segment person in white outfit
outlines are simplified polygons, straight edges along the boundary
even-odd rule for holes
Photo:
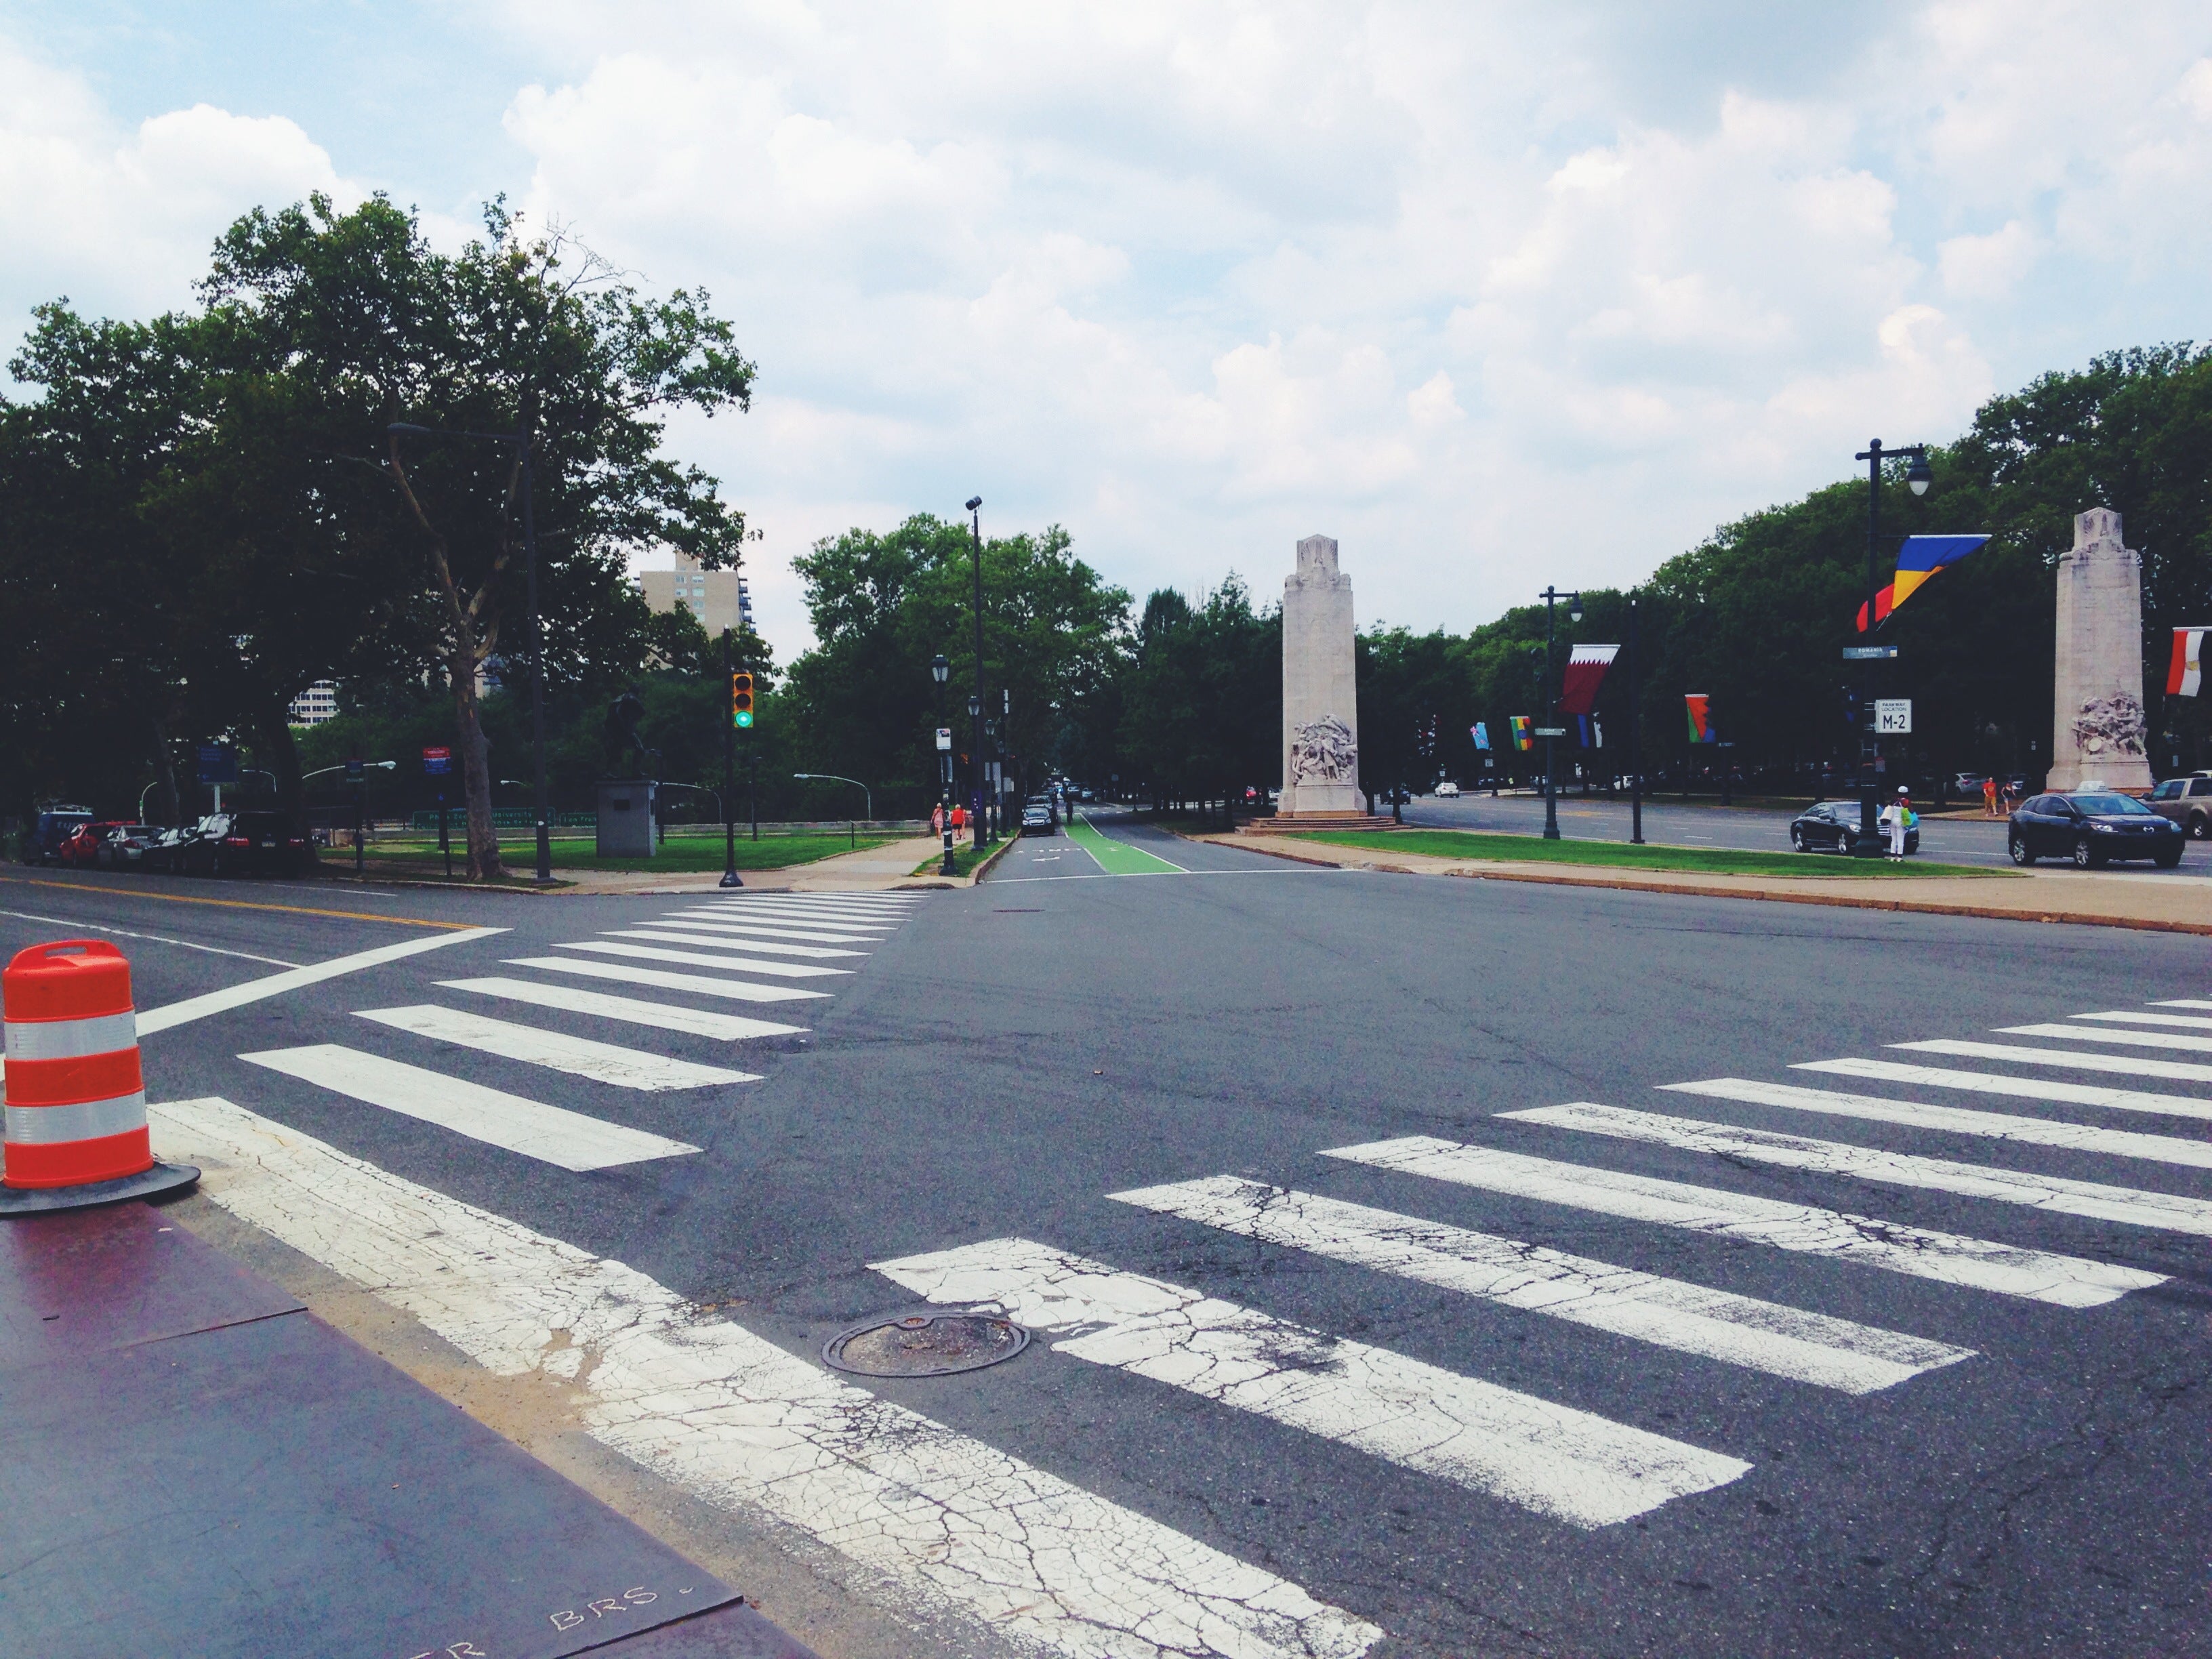
[[[1899,787],[1894,801],[1884,808],[1878,822],[1888,830],[1890,844],[1888,856],[1896,860],[1905,857],[1906,833],[1912,818],[1907,788]]]

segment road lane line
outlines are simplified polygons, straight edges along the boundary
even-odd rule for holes
[[[2070,1050],[2058,1050],[1964,1040],[1936,1039],[1886,1045],[1890,1048],[1906,1051],[2059,1066],[2116,1074],[2212,1084],[2212,1065]]]
[[[1476,1231],[1228,1176],[1109,1194],[1115,1200],[1236,1233],[1679,1351],[1856,1395],[1887,1389],[1923,1371],[1973,1358],[1972,1351]]]
[[[2073,1308],[2100,1306],[2130,1291],[2166,1282],[2163,1274],[1975,1238],[1788,1201],[1418,1136],[1325,1150],[1324,1156],[1578,1209],[1854,1263],[1948,1284]]]
[[[1671,1500],[1738,1480],[1752,1464],[1348,1339],[1337,1338],[1200,1293],[1020,1238],[1006,1238],[870,1266],[934,1304],[994,1306],[1032,1329],[1079,1333],[1053,1344],[1054,1352],[1135,1374],[1292,1426],[1588,1530],[1632,1518]]]
[[[515,1153],[578,1173],[699,1152],[698,1146],[616,1124],[341,1045],[325,1044],[240,1054],[239,1059]]]
[[[391,1008],[354,1011],[358,1017],[417,1035],[623,1087],[658,1091],[762,1080],[757,1074],[701,1064],[544,1029],[510,1023],[436,1005],[414,1005]]]
[[[2098,1042],[2195,1053],[2212,1053],[2212,1037],[2150,1031],[2112,1030],[2057,1023],[2044,1023],[1996,1029],[2001,1035],[2033,1036],[2076,1042]]]
[[[697,993],[745,1001],[771,1003],[811,1000],[828,1000],[830,994],[779,986],[765,986],[745,981],[592,961],[546,957],[504,960],[503,964],[603,979],[626,984]]]
[[[436,981],[441,987],[534,1006],[727,1041],[804,1034],[808,1029],[725,1013],[499,976]]]
[[[799,957],[809,960],[865,959],[871,952],[792,945],[736,936],[721,931],[696,931],[672,923],[661,927],[605,930],[605,937],[680,944],[729,950],[744,949],[770,956]]]
[[[50,924],[54,926],[127,939],[156,942],[197,951],[243,959],[284,969],[295,969],[302,965],[284,960],[159,935],[155,935],[79,920],[11,910],[0,910],[0,915]]]
[[[1500,1113],[1505,1118],[1808,1171],[1990,1200],[2053,1212],[2212,1237],[2212,1200],[1887,1152],[1878,1148],[1758,1131],[1587,1103]]]
[[[684,951],[590,940],[554,942],[554,949],[585,951],[629,959],[732,969],[789,979],[849,976],[852,970],[724,956],[702,951]]]
[[[0,883],[56,889],[79,894],[190,905],[199,905],[377,922],[388,925],[456,931],[471,930],[472,924],[314,908],[192,896],[151,890],[139,887],[111,886],[0,874]]]
[[[1795,1064],[1791,1069],[2064,1103],[2086,1105],[2212,1121],[2212,1101],[2186,1097],[2074,1084],[2034,1077],[2021,1078],[1874,1060],[1848,1058]]]
[[[2212,1169],[2212,1143],[2165,1135],[2109,1129],[2051,1119],[1955,1108],[1737,1079],[1723,1079],[1661,1086],[1672,1091],[2046,1146],[2136,1158],[2191,1168]]]
[[[375,948],[216,990],[138,1014],[137,1028],[141,1037],[343,975],[433,951],[498,935],[509,930],[495,927],[474,927],[434,939],[410,940]]]
[[[1383,1632],[1284,1580],[836,1376],[734,1324],[710,1317],[645,1274],[398,1177],[221,1099],[151,1107],[158,1155],[202,1165],[201,1190],[214,1202],[404,1312],[498,1376],[545,1376],[578,1398],[586,1433],[711,1507],[759,1525],[786,1525],[851,1564],[830,1577],[925,1626],[953,1620],[969,1644],[1066,1659],[1358,1659]]]

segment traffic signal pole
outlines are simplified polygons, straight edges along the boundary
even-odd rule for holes
[[[725,675],[729,678],[732,693],[732,704],[730,719],[724,723],[723,739],[724,780],[720,803],[725,821],[726,842],[726,868],[720,884],[722,888],[738,888],[744,885],[736,870],[734,857],[734,819],[731,804],[732,799],[734,732],[738,710],[736,703],[736,677],[733,670],[732,631],[726,628],[722,638]]]

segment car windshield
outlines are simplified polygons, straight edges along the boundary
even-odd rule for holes
[[[2078,794],[2068,798],[2083,813],[2099,816],[2150,816],[2149,809],[2130,797],[2114,793]]]

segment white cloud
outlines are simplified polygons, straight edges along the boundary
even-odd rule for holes
[[[2200,271],[2212,244],[2212,21],[2188,0],[1954,0],[1785,11],[1702,0],[1658,11],[1621,0],[1532,9],[1419,0],[1133,0],[1097,8],[975,0],[866,9],[770,0],[477,0],[485,37],[534,42],[504,118],[529,177],[435,180],[433,201],[507,191],[654,283],[709,289],[763,374],[752,415],[672,428],[767,532],[755,576],[764,625],[786,656],[805,638],[789,557],[817,536],[984,495],[990,528],[1067,523],[1083,555],[1127,586],[1206,586],[1234,567],[1267,595],[1302,533],[1338,534],[1365,616],[1463,629],[1544,584],[1632,580],[1723,520],[1844,475],[1865,438],[1942,438],[1990,391],[2111,347],[2198,331]],[[78,78],[0,54],[0,234],[54,217],[33,289],[94,282],[169,303],[230,211],[338,184],[310,104],[248,122],[187,97],[111,118]]]

